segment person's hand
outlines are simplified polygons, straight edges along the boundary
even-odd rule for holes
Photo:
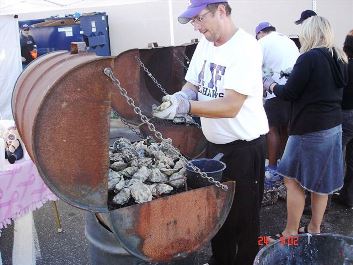
[[[288,77],[289,77],[291,73],[293,68],[290,67],[284,70],[280,71],[280,79],[284,77],[284,78],[288,79]]]
[[[272,78],[273,77],[268,76],[264,76],[263,79],[263,88],[264,92],[268,92],[272,94],[272,90],[270,88],[273,84],[277,84],[276,83]]]
[[[176,115],[185,115],[189,112],[190,108],[190,104],[188,100],[189,99],[184,98],[184,97],[173,94],[174,95],[168,95],[163,97],[162,100],[162,104],[155,109],[152,110],[152,114],[153,116],[158,118],[163,119],[173,120]]]

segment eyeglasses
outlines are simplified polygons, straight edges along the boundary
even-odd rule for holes
[[[194,18],[190,21],[192,25],[199,24],[201,24],[204,20],[207,15],[212,11],[210,10],[202,15],[200,15]]]

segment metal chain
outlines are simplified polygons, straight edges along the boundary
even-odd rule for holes
[[[183,60],[178,57],[174,52],[173,50],[173,54],[172,52],[174,58],[175,58],[186,71],[188,70],[188,67],[184,64]],[[187,56],[184,54],[184,58],[186,59],[188,64],[191,62],[189,61]]]
[[[167,92],[157,80],[150,72],[138,56],[135,56],[136,61],[138,62],[140,66],[147,74],[161,91],[166,95],[170,95]],[[191,124],[195,125],[197,128],[201,129],[201,126],[191,118],[191,115],[190,118],[186,118],[185,120],[184,123]],[[186,70],[187,70],[186,66],[184,64],[181,60],[181,59],[176,56],[173,51],[173,56],[183,65]],[[185,55],[187,54],[183,54],[185,59],[189,62],[189,58]],[[178,122],[174,122],[177,123],[179,123]],[[179,122],[181,123],[183,123],[183,122]]]
[[[125,126],[126,126],[139,137],[142,139],[146,138],[145,137],[141,132],[135,129],[132,125],[128,123],[128,121],[120,116],[119,117],[119,118]],[[114,112],[116,111],[114,110],[113,110]]]
[[[157,80],[147,68],[138,56],[135,56],[136,61],[140,64],[139,65],[147,74],[160,90],[166,95],[168,95],[168,93],[167,92]]]
[[[137,106],[132,98],[128,96],[126,89],[122,87],[120,82],[114,75],[110,68],[104,68],[104,74],[108,76],[112,81],[114,85],[118,88],[121,95],[125,98],[127,102],[133,109],[135,113],[139,116],[142,122],[146,123],[149,129],[155,136],[159,140],[160,140],[162,145],[176,153],[181,160],[194,171],[199,174],[202,178],[206,179],[211,183],[220,188],[226,191],[228,190],[228,186],[221,183],[221,182],[217,181],[212,177],[208,177],[206,173],[201,171],[200,168],[196,167],[183,156],[178,149],[175,148],[172,144],[172,140],[169,138],[165,139],[161,133],[157,131],[154,125],[149,121],[148,117],[141,113],[141,109]]]

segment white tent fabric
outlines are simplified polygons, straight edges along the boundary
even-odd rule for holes
[[[2,36],[2,40],[0,43],[0,119],[7,119],[5,120],[13,119],[12,114],[11,106],[11,102],[12,92],[16,81],[18,77],[22,71],[22,67],[20,50],[20,41],[18,25],[18,21],[13,16],[7,15],[9,16],[0,16],[0,36]]]
[[[0,15],[15,14],[20,14],[38,12],[48,11],[55,10],[62,10],[80,8],[86,8],[107,6],[122,5],[141,3],[148,2],[162,2],[166,0],[102,0],[0,0]]]

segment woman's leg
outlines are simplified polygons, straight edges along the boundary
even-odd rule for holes
[[[286,227],[282,234],[286,236],[289,235],[293,235],[297,234],[305,203],[305,197],[304,190],[295,180],[288,178],[284,178],[284,182],[287,189],[287,222]]]
[[[327,204],[328,199],[328,195],[322,195],[312,192],[311,195],[311,200],[312,214],[310,222],[308,226],[308,232],[313,233],[320,233],[320,228],[324,215]]]

